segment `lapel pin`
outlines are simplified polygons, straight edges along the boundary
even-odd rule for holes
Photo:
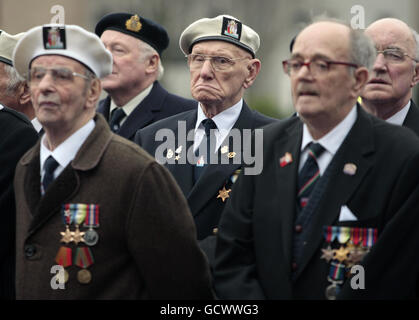
[[[231,192],[231,189],[225,189],[225,185],[223,188],[224,189],[220,189],[217,198],[221,198],[221,199],[224,203],[226,199],[229,198],[229,192]]]
[[[178,147],[175,151],[176,154],[178,154],[182,152],[182,145]]]
[[[229,152],[228,155],[229,160],[230,159],[235,157],[236,155],[236,153],[234,152]]]
[[[224,154],[228,152],[228,146],[226,145],[222,147],[221,150],[221,154]]]
[[[168,158],[166,159],[171,159],[173,157],[173,153],[172,149],[168,149],[166,157]]]
[[[284,156],[279,159],[280,165],[280,167],[284,167],[293,161],[292,156],[289,152],[286,152]]]
[[[176,162],[177,161],[180,159],[180,155],[176,155],[175,158]]]
[[[358,167],[354,164],[352,163],[346,163],[344,166],[343,171],[345,174],[350,175],[355,175],[357,168]]]
[[[201,155],[196,164],[197,167],[203,167],[205,163],[204,160],[203,156]]]

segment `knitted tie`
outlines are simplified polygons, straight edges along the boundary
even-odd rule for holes
[[[44,164],[45,173],[43,178],[42,183],[44,191],[45,192],[50,184],[54,179],[54,172],[58,166],[59,165],[57,161],[51,156],[49,156],[46,160]]]
[[[126,115],[124,111],[120,106],[112,111],[111,119],[109,123],[110,125],[110,127],[113,132],[117,132],[119,130],[120,126],[120,122]]]
[[[212,119],[205,119],[201,122],[205,129],[205,138],[203,138],[200,145],[196,151],[195,155],[197,156],[199,163],[195,165],[194,176],[195,184],[205,168],[209,163],[211,154],[215,153],[215,146],[216,142],[215,131],[214,129],[218,129],[215,123]],[[206,150],[206,154],[199,154],[200,150],[202,153],[202,150]],[[213,142],[213,146],[211,149],[211,139]],[[202,160],[203,155],[204,163],[199,162]]]
[[[308,147],[308,156],[306,161],[302,169],[299,174],[298,181],[297,206],[300,210],[304,208],[308,202],[311,193],[316,183],[320,177],[320,173],[319,168],[317,162],[317,158],[323,153],[325,149],[321,145],[317,143],[310,143]]]

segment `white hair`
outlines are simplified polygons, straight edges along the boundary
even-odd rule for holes
[[[20,85],[26,81],[24,78],[19,75],[15,68],[9,65],[3,63],[4,69],[4,70],[8,75],[9,80],[5,92],[8,96],[15,96],[17,92],[17,90]]]
[[[164,73],[164,68],[161,61],[160,56],[156,50],[148,44],[142,41],[140,41],[140,46],[139,44],[140,52],[142,52],[141,57],[141,62],[145,61],[147,59],[151,56],[155,54],[159,55],[158,70],[157,80],[160,80],[162,77]]]

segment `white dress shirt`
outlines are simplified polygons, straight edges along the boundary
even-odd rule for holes
[[[327,167],[343,142],[345,138],[351,129],[355,122],[357,117],[357,110],[355,105],[344,119],[334,128],[328,133],[320,139],[316,141],[312,137],[308,130],[306,124],[303,125],[303,136],[301,148],[301,154],[299,166],[299,171],[301,170],[308,156],[308,148],[306,148],[310,142],[317,143],[323,146],[325,150],[317,160],[320,172],[320,175],[323,175]]]
[[[400,110],[392,116],[385,120],[389,123],[397,125],[403,125],[403,121],[404,122],[411,105],[411,101],[409,99],[409,102]]]
[[[216,123],[217,129],[215,132],[215,136],[217,141],[215,150],[218,150],[224,140],[228,135],[238,118],[242,109],[243,103],[243,98],[238,103],[216,115],[211,119]],[[201,122],[207,118],[204,113],[200,104],[198,105],[197,120],[195,127],[194,144],[194,152],[197,150],[202,140],[205,135],[204,127]]]
[[[41,180],[42,182],[45,172],[44,165],[47,158],[51,155],[59,164],[59,165],[54,172],[54,179],[59,176],[64,169],[75,157],[78,151],[92,131],[94,130],[95,124],[94,120],[91,119],[82,127],[74,133],[63,142],[56,148],[51,152],[46,145],[46,137],[45,133],[42,137],[40,151],[40,170]]]

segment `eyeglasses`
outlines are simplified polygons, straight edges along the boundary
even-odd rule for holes
[[[406,56],[415,61],[415,62],[419,62],[419,61],[405,53],[402,50],[394,48],[395,49],[391,49],[377,50],[377,55],[381,53],[382,54],[383,54],[385,60],[389,63],[400,63],[404,61]]]
[[[29,74],[28,82],[33,85],[39,84],[49,71],[52,78],[55,83],[63,85],[71,83],[74,81],[74,77],[77,76],[87,80],[90,78],[85,75],[74,72],[66,68],[51,68],[35,67],[30,69]]]
[[[332,64],[344,65],[350,67],[358,68],[359,66],[357,64],[346,62],[334,61],[319,59],[315,59],[311,61],[307,62],[303,62],[302,60],[298,59],[291,59],[282,61],[284,72],[289,75],[293,75],[299,72],[303,66],[307,66],[312,75],[320,75],[325,74],[329,71]]]
[[[190,54],[185,56],[188,60],[188,65],[191,70],[196,70],[201,69],[204,64],[206,60],[209,60],[214,70],[219,71],[224,71],[228,69],[235,64],[235,61],[243,60],[249,57],[238,58],[234,59],[220,56],[216,56],[199,54]]]

